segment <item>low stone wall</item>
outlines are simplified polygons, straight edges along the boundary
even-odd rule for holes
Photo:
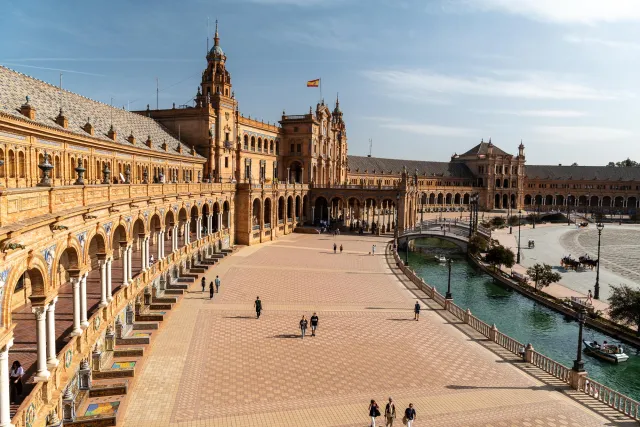
[[[574,389],[607,405],[616,411],[635,420],[640,420],[640,403],[597,382],[587,377],[587,372],[577,372],[535,351],[531,343],[525,345],[498,331],[497,326],[488,324],[472,315],[469,309],[465,310],[454,304],[452,300],[445,299],[434,287],[429,285],[412,270],[405,266],[397,252],[389,244],[386,249],[392,253],[396,265],[408,279],[429,297],[439,304],[445,310],[451,313],[462,322],[481,334],[490,341],[496,343],[510,352],[523,358],[525,362],[532,364],[569,385]]]

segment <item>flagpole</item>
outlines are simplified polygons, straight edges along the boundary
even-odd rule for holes
[[[322,81],[320,77],[319,81],[320,97],[320,102],[322,102]]]

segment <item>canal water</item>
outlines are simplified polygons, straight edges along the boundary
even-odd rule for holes
[[[535,350],[568,367],[572,367],[577,354],[578,326],[577,322],[538,303],[501,284],[495,283],[491,277],[468,262],[465,255],[454,244],[435,238],[415,239],[416,251],[409,253],[409,266],[431,286],[435,286],[443,296],[447,290],[448,270],[446,264],[437,262],[434,255],[444,255],[452,258],[451,289],[454,302],[463,309],[470,309],[472,314],[490,325],[495,323],[498,330],[524,344],[531,343]],[[640,402],[640,351],[624,343],[625,353],[631,357],[625,363],[613,364],[582,354],[589,377]],[[583,339],[620,344],[618,341],[586,326],[583,332]],[[400,255],[403,260],[407,254],[400,251]]]

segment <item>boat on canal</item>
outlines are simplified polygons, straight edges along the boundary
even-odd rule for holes
[[[583,342],[585,346],[585,353],[611,363],[618,363],[626,361],[629,357],[624,353],[624,349],[621,345],[607,344],[603,344],[601,345],[594,341],[588,341],[584,340]]]
[[[445,263],[447,260],[445,256],[440,255],[436,255],[435,258],[435,260],[441,263]]]

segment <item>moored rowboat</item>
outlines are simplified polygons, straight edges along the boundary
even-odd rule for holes
[[[584,340],[585,349],[585,353],[609,362],[614,363],[619,363],[627,360],[629,356],[625,354],[622,346],[613,345],[611,344],[599,345],[595,342]]]

